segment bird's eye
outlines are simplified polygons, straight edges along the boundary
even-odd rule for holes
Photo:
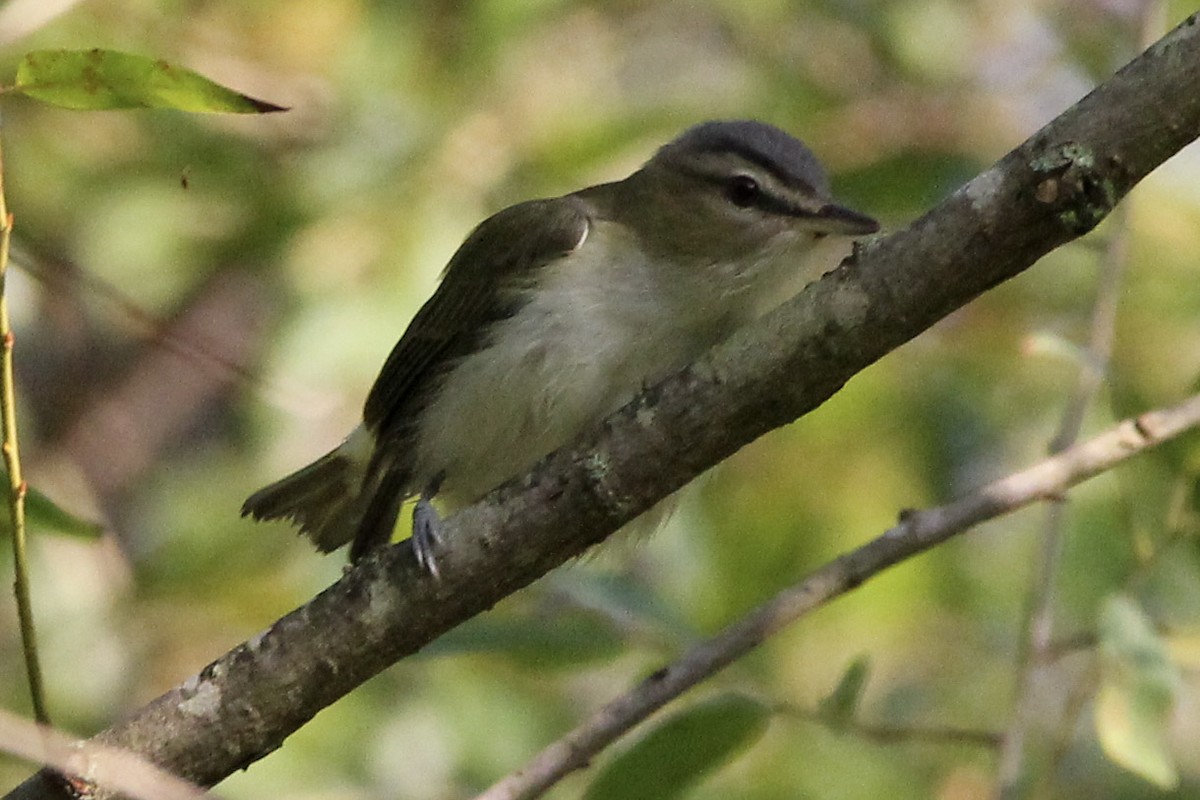
[[[754,178],[744,174],[733,177],[726,186],[726,197],[736,206],[744,208],[754,205],[761,193],[760,185]]]

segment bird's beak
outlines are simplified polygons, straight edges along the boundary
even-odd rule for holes
[[[861,236],[877,232],[880,227],[878,222],[870,217],[845,207],[834,204],[826,204],[814,215],[817,225],[826,233],[848,236]]]

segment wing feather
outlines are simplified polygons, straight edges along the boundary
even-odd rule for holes
[[[537,269],[571,253],[585,240],[591,219],[587,204],[575,195],[555,199],[529,201],[508,208],[482,222],[469,236],[449,262],[438,289],[422,307],[388,357],[367,398],[364,409],[364,422],[378,440],[403,434],[422,401],[422,394],[432,388],[436,376],[448,365],[478,348],[490,325],[514,315],[526,301],[524,289]]]

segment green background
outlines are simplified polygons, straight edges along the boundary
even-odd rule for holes
[[[323,453],[352,428],[379,365],[462,238],[480,219],[510,203],[623,176],[686,126],[706,118],[759,117],[803,137],[829,167],[839,199],[899,229],[989,165],[1141,50],[1141,23],[1125,4],[1096,2],[663,2],[278,0],[169,2],[90,0],[15,41],[11,37],[35,3],[0,5],[0,80],[11,81],[21,53],[38,48],[114,48],[165,58],[292,111],[266,117],[203,117],[160,111],[72,113],[14,96],[1,98],[8,203],[16,218],[17,271],[9,282],[17,344],[20,417],[27,477],[64,507],[106,523],[100,542],[33,534],[33,581],[50,708],[61,728],[86,736],[179,682],[337,579],[343,556],[320,557],[283,525],[255,525],[237,517],[246,494]],[[1115,235],[1127,245],[1111,372],[1084,432],[1195,391],[1200,364],[1200,160],[1193,146],[1135,189],[1117,218],[958,312],[862,374],[820,410],[744,449],[695,486],[667,526],[648,542],[616,544],[543,580],[327,709],[274,753],[219,787],[225,797],[457,799],[483,789],[621,690],[823,562],[890,527],[900,509],[940,503],[1044,455],[1078,377],[1100,262]],[[677,705],[733,690],[775,709],[757,739],[691,789],[690,798],[983,798],[993,785],[997,753],[966,741],[933,744],[915,735],[887,744],[810,719],[852,662],[865,655],[872,666],[857,715],[865,725],[1005,731],[1013,709],[1016,651],[1044,512],[1032,509],[988,525],[876,579],[796,625]],[[1178,798],[1200,793],[1200,550],[1196,547],[1198,444],[1194,436],[1105,475],[1071,494],[1055,612],[1059,637],[1075,644],[1047,672],[1051,697],[1080,699],[1054,737],[1042,797],[1161,798],[1162,792],[1104,758],[1091,720],[1099,661],[1089,644],[1107,599],[1124,592],[1150,617],[1180,678],[1166,744],[1183,778]],[[14,614],[9,595],[0,596],[0,696],[6,709],[29,713]],[[0,790],[27,777],[29,765],[0,757]],[[1194,9],[1178,1],[1161,6],[1155,36]],[[595,771],[570,777],[552,796],[579,797]]]

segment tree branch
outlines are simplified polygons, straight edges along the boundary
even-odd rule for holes
[[[1172,408],[1149,412],[1123,422],[1086,443],[1068,449],[1029,468],[993,482],[951,504],[903,514],[899,523],[873,540],[819,568],[796,585],[786,589],[715,636],[690,648],[681,658],[653,674],[628,693],[610,702],[565,736],[544,749],[525,766],[477,796],[476,800],[532,800],[570,772],[585,767],[602,749],[660,707],[739,658],[788,625],[898,563],[920,553],[980,523],[1011,512],[1035,502],[1060,498],[1070,487],[1107,470],[1134,455],[1200,426],[1200,394]]]
[[[442,579],[433,581],[416,569],[407,543],[389,548],[367,559],[317,597],[94,739],[102,744],[127,748],[195,783],[209,786],[266,754],[324,707],[388,666],[601,540],[625,522],[760,435],[794,420],[832,396],[850,377],[979,294],[1026,269],[1046,252],[1091,230],[1144,175],[1194,139],[1200,129],[1200,95],[1194,88],[1200,61],[1200,25],[1195,14],[1100,87],[907,229],[874,242],[798,297],[666,381],[648,390],[592,432],[544,460],[529,476],[514,480],[445,521],[452,548],[440,560]],[[40,774],[10,793],[9,798],[58,798]]]
[[[97,782],[124,793],[132,800],[220,800],[126,750],[75,740],[48,726],[27,721],[0,709],[0,751],[37,763],[49,764],[69,774],[86,773]]]

